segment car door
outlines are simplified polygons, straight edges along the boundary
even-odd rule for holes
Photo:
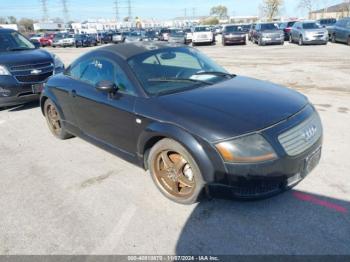
[[[85,67],[82,71],[80,77],[76,82],[75,88],[71,91],[74,100],[73,111],[78,124],[78,128],[91,139],[130,155],[134,155],[136,151],[136,144],[135,129],[136,121],[134,113],[134,106],[136,98],[132,85],[124,71],[115,60],[106,56],[90,57],[85,63]],[[118,88],[114,94],[108,94],[97,90],[95,85],[101,81],[110,81],[115,83]]]
[[[346,21],[344,20],[340,20],[337,26],[336,27],[336,41],[344,42],[345,40],[345,29]]]

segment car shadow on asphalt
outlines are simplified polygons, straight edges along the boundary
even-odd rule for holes
[[[182,230],[176,246],[176,254],[181,255],[246,255],[250,254],[259,255],[263,254],[267,255],[286,254],[290,255],[321,254],[350,254],[350,202],[292,190],[276,197],[260,201],[250,202],[229,201],[218,199],[201,203],[195,208]]]
[[[20,105],[9,107],[6,109],[4,109],[9,111],[7,112],[16,112],[20,111],[29,110],[34,108],[39,107],[39,102],[36,101],[36,102],[27,103],[27,104]]]

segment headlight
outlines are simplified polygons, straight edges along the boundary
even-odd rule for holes
[[[10,75],[10,73],[6,67],[2,65],[0,65],[0,75]]]
[[[225,162],[240,163],[247,163],[262,162],[276,159],[277,156],[270,144],[260,135],[254,134],[229,141],[223,142],[216,145],[217,149],[225,161]]]

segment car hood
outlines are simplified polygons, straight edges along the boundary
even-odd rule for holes
[[[0,60],[1,64],[8,66],[26,65],[33,64],[44,63],[49,62],[53,62],[53,58],[51,54],[48,52],[44,50],[39,49],[35,49],[33,50],[24,50],[20,51],[4,52],[5,53],[0,52]]]
[[[234,79],[222,82],[214,85],[174,94],[151,98],[151,109],[150,113],[152,118],[157,118],[163,122],[171,122],[186,129],[190,132],[210,141],[215,141],[241,135],[263,129],[284,120],[302,110],[308,103],[307,98],[301,94],[290,89],[274,84],[245,77],[235,77]]]
[[[310,33],[323,33],[327,32],[327,29],[323,28],[319,28],[321,29],[304,29],[305,32]]]
[[[265,30],[260,32],[263,34],[270,34],[283,33],[283,31],[281,30]]]

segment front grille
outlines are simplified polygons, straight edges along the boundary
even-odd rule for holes
[[[46,62],[44,63],[33,64],[27,65],[13,66],[10,68],[11,72],[26,71],[32,70],[34,69],[38,69],[42,70],[44,69],[53,68],[53,63],[49,62]]]
[[[304,152],[315,144],[319,139],[322,135],[322,125],[319,116],[315,113],[314,115],[305,121],[295,127],[280,135],[278,139],[284,149],[289,156],[296,156]]]
[[[47,80],[51,75],[52,77],[53,72],[47,72],[47,73],[36,75],[32,75],[16,76],[17,81],[25,83],[30,83],[43,82]]]
[[[48,77],[49,77],[53,74],[54,66],[52,62],[48,61],[48,62],[39,63],[35,64],[23,65],[13,66],[9,69],[18,82],[25,83],[33,83],[42,82],[46,81]],[[38,72],[33,72],[33,71],[37,71]]]

